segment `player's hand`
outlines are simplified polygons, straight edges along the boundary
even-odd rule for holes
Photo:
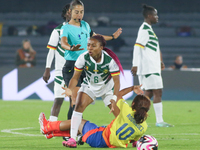
[[[161,60],[161,70],[164,70],[165,69],[165,65]]]
[[[142,94],[145,92],[142,90],[141,89],[142,84],[140,85],[135,85],[133,90],[137,95]]]
[[[43,75],[43,79],[47,84],[50,77],[50,68],[46,68],[44,73]]]
[[[114,34],[113,32],[114,39],[116,39],[120,36],[122,32],[122,28],[118,28],[118,29]]]
[[[137,67],[132,67],[131,70],[132,75],[135,76],[136,76],[137,71]]]
[[[74,44],[70,50],[73,51],[77,51],[84,50],[84,48],[79,48],[82,46],[79,44],[75,45]]]
[[[61,94],[64,95],[65,95],[66,98],[67,96],[70,97],[71,97],[72,93],[72,91],[68,88],[62,87],[63,90],[65,90],[65,92]]]
[[[111,104],[111,108],[109,113],[110,115],[113,111],[114,113],[114,104],[116,102],[112,99],[110,100]]]

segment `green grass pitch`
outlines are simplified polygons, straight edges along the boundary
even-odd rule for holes
[[[37,100],[11,101],[4,101],[0,100],[0,149],[9,150],[46,150],[65,149],[67,148],[62,146],[62,138],[58,137],[48,140],[40,133],[38,119],[40,112],[44,112],[48,119],[50,114],[50,110],[53,102],[48,102]],[[200,149],[200,114],[199,116],[200,101],[163,101],[164,120],[169,123],[176,125],[171,128],[163,128],[155,127],[155,117],[154,110],[152,106],[149,112],[149,118],[146,120],[149,126],[147,130],[146,134],[152,135],[158,140],[159,150],[190,150],[194,149],[196,150]],[[91,105],[87,108],[83,114],[84,119],[90,120],[100,126],[109,124],[114,117],[112,114],[109,114],[109,109],[105,107],[102,101],[98,100],[95,105]],[[62,106],[62,108],[59,116],[59,120],[64,120],[67,118],[67,114],[69,103],[65,101]],[[87,149],[92,150],[97,148],[93,148],[92,149],[89,145],[85,144],[82,146],[78,146],[78,149]],[[137,149],[131,147],[130,143],[127,149]],[[107,148],[98,148],[99,149],[109,149]],[[128,103],[132,103],[129,100]],[[121,149],[120,147],[115,149]]]

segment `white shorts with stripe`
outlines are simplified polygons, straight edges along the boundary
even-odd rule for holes
[[[82,83],[81,87],[78,92],[83,92],[87,94],[89,96],[90,96],[93,101],[92,105],[93,104],[95,104],[95,101],[97,97],[96,98],[95,93],[91,90],[92,89],[87,86],[89,85],[83,84]],[[109,90],[108,93],[107,91],[105,95],[104,93],[101,97],[106,107],[107,106],[110,104],[111,104],[110,101],[112,99],[113,95],[113,90]]]
[[[142,87],[141,88],[145,90],[161,89],[163,88],[163,83],[161,75],[157,73],[153,74],[143,75],[138,75],[139,83],[140,84],[142,84]]]

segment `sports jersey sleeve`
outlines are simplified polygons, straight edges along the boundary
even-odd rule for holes
[[[144,49],[144,48],[148,42],[149,38],[149,36],[147,30],[144,30],[140,29],[138,33],[138,38],[137,36],[136,42],[134,46],[133,55],[132,66],[134,67],[138,66],[141,59],[140,54],[141,56],[141,50]]]
[[[120,74],[120,71],[118,66],[114,60],[112,59],[109,65],[109,69],[111,74],[111,76],[115,76]]]
[[[136,46],[135,44],[133,51],[133,55],[132,66],[134,67],[138,66],[141,58],[140,55],[141,57],[141,49],[143,49],[139,46]]]
[[[47,48],[55,50],[57,49],[57,46],[59,42],[59,33],[54,29],[51,34],[47,47]]]
[[[51,68],[51,64],[52,64],[55,53],[55,50],[51,49],[50,48],[46,59],[46,68]]]
[[[68,32],[67,27],[68,26],[64,25],[61,27],[60,34],[60,38],[64,37],[68,37]]]
[[[147,30],[139,30],[137,39],[136,40],[135,46],[137,46],[143,48],[145,47],[148,42],[149,38],[149,35]]]
[[[79,71],[83,71],[85,64],[84,54],[81,54],[76,61],[75,64],[74,70]]]
[[[127,105],[129,107],[128,103],[123,99],[119,99],[121,100],[118,100],[117,105],[119,109],[121,109],[123,105]]]

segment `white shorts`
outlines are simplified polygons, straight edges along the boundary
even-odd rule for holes
[[[65,95],[62,95],[62,93],[66,92],[61,88],[64,87],[64,83],[65,85],[63,78],[62,80],[61,76],[55,76],[54,83],[54,97],[57,98],[65,98]]]
[[[82,92],[88,94],[86,95],[90,96],[93,101],[92,105],[93,104],[94,104],[97,97],[96,97],[94,93],[91,89],[92,88],[90,88],[86,85],[82,84],[81,87],[78,92]],[[101,96],[101,97],[106,107],[107,106],[110,104],[111,104],[110,101],[112,99],[113,95],[113,91],[111,90],[110,90],[105,94]]]
[[[141,88],[145,90],[161,89],[163,88],[163,83],[161,75],[158,75],[152,74],[148,76],[144,75],[138,75],[139,83],[140,84],[142,84],[142,87]]]

